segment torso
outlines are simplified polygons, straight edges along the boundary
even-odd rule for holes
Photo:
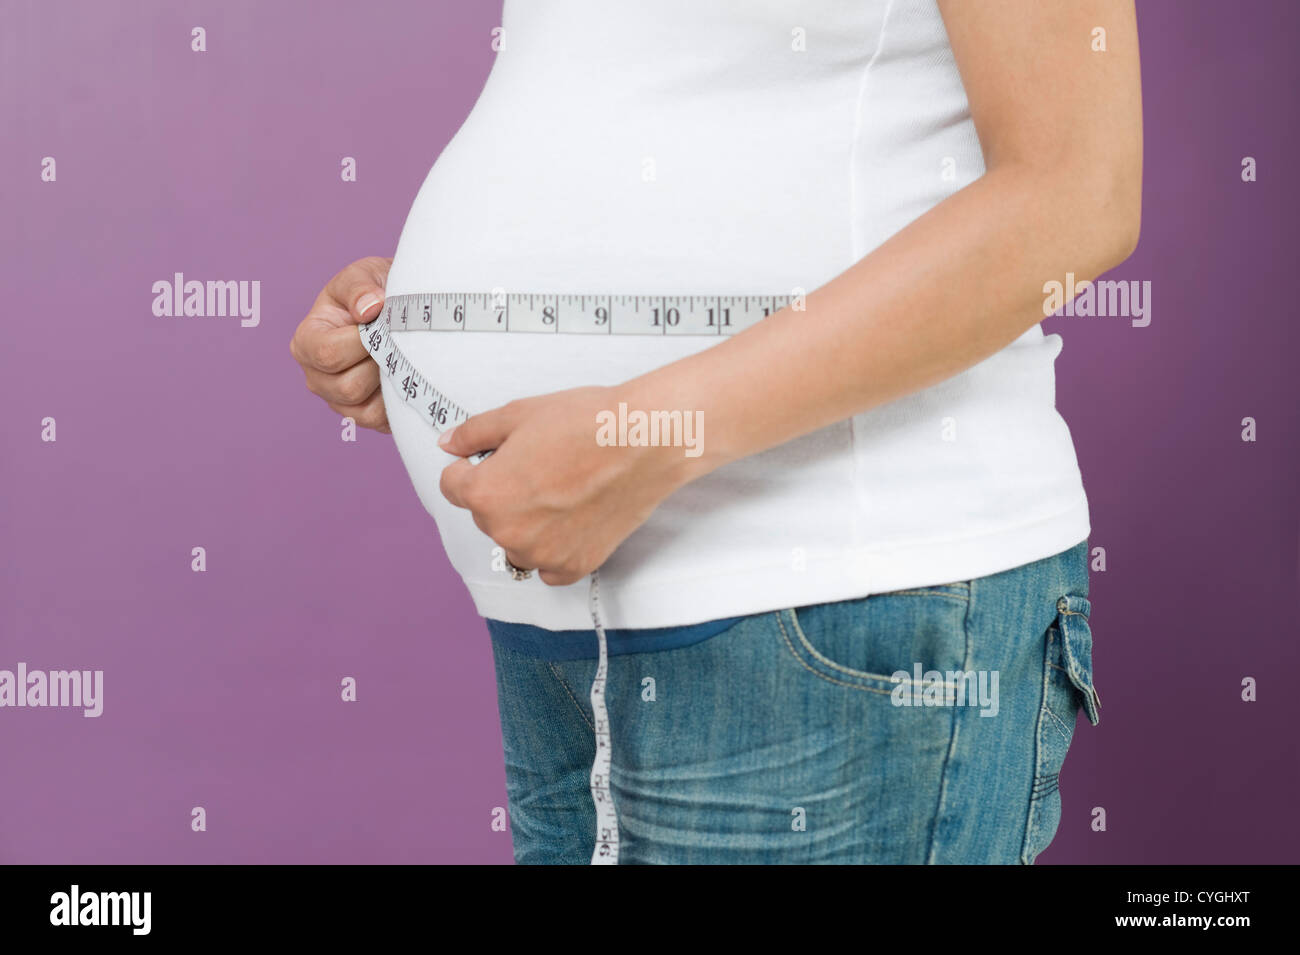
[[[433,167],[411,209],[388,281],[388,295],[424,291],[688,294],[793,294],[825,284],[907,223],[984,172],[978,140],[934,0],[810,0],[794,5],[767,0],[664,0],[507,2],[503,15],[504,44],[475,108]],[[601,573],[610,627],[660,627],[979,576],[1055,553],[1087,536],[1087,509],[1068,432],[1054,409],[1052,364],[1060,341],[1034,328],[1002,353],[947,383],[717,471],[669,499],[612,557]],[[514,398],[588,384],[616,384],[715,343],[714,339],[398,332],[397,341],[428,378],[471,410],[487,410]],[[423,502],[436,518],[449,554],[484,615],[561,630],[589,627],[583,587],[549,588],[535,580],[519,584],[492,570],[492,542],[437,492],[437,474],[447,462],[430,430],[389,400],[395,440]],[[945,444],[940,433],[946,416],[960,422],[962,440]]]

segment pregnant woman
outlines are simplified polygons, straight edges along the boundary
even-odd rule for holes
[[[589,688],[598,653],[585,576],[600,567],[600,607],[609,642],[608,711],[613,740],[612,789],[624,862],[1032,863],[1056,833],[1061,813],[1057,781],[1080,709],[1097,723],[1088,596],[1088,507],[1068,428],[1055,409],[1054,363],[1062,341],[1040,329],[1048,283],[1089,280],[1125,260],[1138,241],[1142,146],[1137,34],[1132,0],[801,0],[505,1],[504,42],[477,104],[419,189],[393,259],[362,259],[335,276],[293,336],[292,352],[329,408],[392,435],[410,476],[492,636],[516,859],[522,862],[589,862],[597,820],[588,781],[595,750]],[[735,336],[392,333],[424,378],[476,414],[439,440],[364,352],[356,324],[374,319],[385,297],[427,292],[789,297],[792,303]],[[602,421],[632,413],[677,412],[697,424],[693,447],[600,439]]]

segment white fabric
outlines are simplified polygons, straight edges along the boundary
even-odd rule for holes
[[[386,292],[514,292],[684,294],[783,294],[824,285],[910,221],[983,173],[982,152],[934,0],[619,0],[505,0],[503,47],[473,111],[434,165],[408,214]],[[1088,536],[1088,509],[1068,428],[1055,410],[1054,360],[1062,343],[1036,326],[1005,350],[949,381],[714,472],[669,498],[602,568],[602,605],[610,628],[669,626],[983,576],[1058,553]],[[616,384],[716,343],[716,338],[397,332],[395,340],[428,379],[472,411],[488,410],[514,398],[589,384]],[[493,570],[493,543],[437,489],[441,469],[453,459],[436,447],[436,435],[384,385],[391,427],[412,482],[482,615],[555,629],[589,628],[586,582],[557,589]]]

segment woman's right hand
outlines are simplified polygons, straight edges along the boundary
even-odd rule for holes
[[[308,389],[323,399],[335,413],[353,418],[359,426],[390,434],[380,386],[379,368],[362,345],[357,326],[374,319],[382,305],[387,275],[393,260],[389,258],[367,257],[348,265],[330,280],[296,330],[290,342],[290,352],[303,369]]]

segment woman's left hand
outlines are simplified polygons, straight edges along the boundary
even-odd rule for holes
[[[494,453],[477,465],[461,459],[443,469],[439,488],[451,504],[470,510],[476,525],[503,549],[510,563],[522,569],[537,569],[543,582],[550,585],[574,584],[599,566],[671,493],[689,481],[693,459],[685,456],[680,446],[602,446],[597,439],[599,413],[616,414],[620,400],[618,388],[584,387],[518,400],[470,418],[439,439],[444,450],[460,457],[491,449]]]

